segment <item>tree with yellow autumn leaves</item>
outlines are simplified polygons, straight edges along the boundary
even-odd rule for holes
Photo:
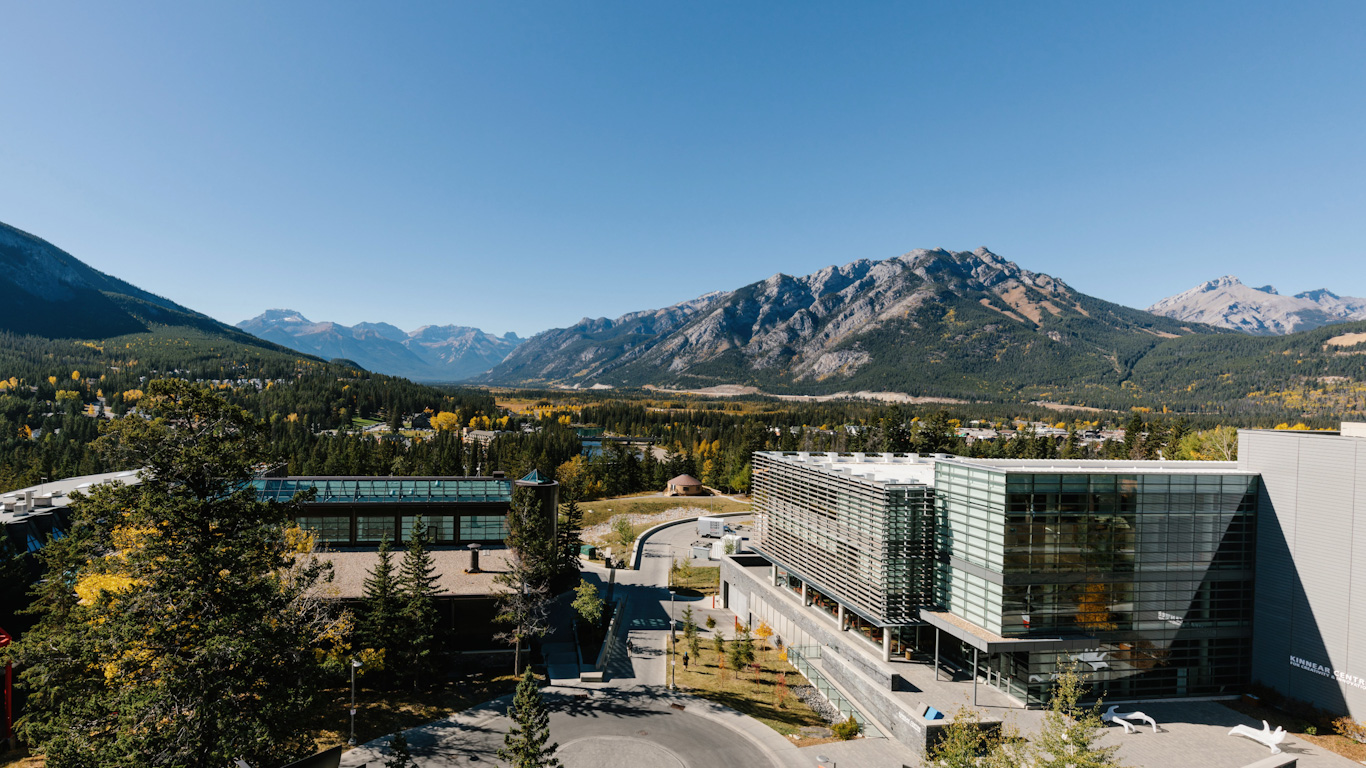
[[[49,577],[36,586],[34,609],[40,620],[14,649],[30,699],[22,733],[52,768],[89,765],[116,766],[222,767],[241,757],[256,765],[277,764],[310,752],[313,744],[297,727],[330,667],[340,669],[351,657],[349,615],[329,610],[317,597],[319,583],[329,578],[327,566],[311,556],[311,538],[290,522],[288,504],[259,501],[248,481],[266,449],[256,420],[211,392],[177,380],[151,382],[139,406],[153,418],[129,417],[111,423],[97,445],[117,465],[142,467],[142,483],[135,486],[103,485],[73,502],[71,532],[41,550]]]

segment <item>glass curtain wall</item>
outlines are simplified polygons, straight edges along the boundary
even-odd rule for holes
[[[1093,684],[1095,693],[1109,697],[1211,695],[1234,692],[1248,678],[1257,488],[1256,476],[1183,473],[1118,474],[1005,472],[992,468],[949,466],[937,476],[941,552],[991,571],[984,574],[951,562],[941,566],[940,597],[951,611],[1005,637],[1087,636],[1095,639],[1095,646],[1085,651],[1019,653],[990,663],[1004,665],[1000,672],[1027,684],[1028,700],[1039,703],[1060,665],[1074,664]]]

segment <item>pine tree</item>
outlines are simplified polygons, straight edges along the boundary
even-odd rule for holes
[[[727,650],[728,660],[731,666],[737,673],[754,662],[755,656],[755,649],[753,640],[747,625],[741,625],[736,635]]]
[[[398,731],[391,736],[389,742],[391,756],[384,762],[384,768],[411,768],[415,765],[412,759],[410,750],[404,731]]]
[[[117,465],[143,467],[141,485],[98,487],[87,497],[73,499],[71,532],[40,551],[49,573],[64,574],[37,587],[38,624],[15,647],[28,690],[27,734],[50,767],[151,764],[198,768],[218,768],[241,756],[254,764],[281,764],[312,750],[313,742],[299,727],[327,668],[346,663],[339,642],[351,631],[348,617],[331,614],[313,595],[327,568],[310,554],[309,538],[290,522],[289,505],[259,501],[248,480],[265,456],[264,434],[255,419],[210,392],[182,381],[153,381],[138,405],[144,414],[112,422],[98,446]]]
[[[508,715],[514,721],[505,737],[504,746],[497,750],[498,759],[508,762],[514,768],[560,768],[561,762],[553,756],[558,747],[558,743],[545,744],[549,739],[549,714],[532,671],[528,667],[519,682]]]
[[[540,506],[534,494],[521,487],[514,491],[508,517],[510,531],[506,542],[511,550],[507,570],[495,575],[495,582],[505,588],[499,597],[499,612],[494,621],[511,625],[510,629],[496,636],[514,645],[514,673],[520,672],[523,644],[548,632],[549,583],[554,574],[555,551],[540,516]]]
[[[557,551],[560,559],[557,565],[558,574],[562,576],[579,572],[580,566],[579,556],[583,542],[581,536],[583,521],[583,511],[575,499],[571,498],[561,505],[559,523],[557,527]]]
[[[433,558],[427,547],[427,525],[420,514],[414,520],[397,583],[398,589],[400,628],[397,639],[400,646],[395,670],[400,677],[416,685],[430,679],[440,665],[438,642],[439,616],[434,599],[441,591],[436,585],[438,578]]]
[[[380,543],[376,565],[368,574],[363,584],[363,602],[358,626],[361,642],[375,648],[387,649],[390,654],[397,652],[397,641],[401,624],[401,594],[394,567],[390,539],[387,533]]]
[[[695,621],[691,606],[687,606],[682,613],[683,621],[683,636],[686,647],[691,654],[692,658],[700,660],[700,645],[699,628]]]

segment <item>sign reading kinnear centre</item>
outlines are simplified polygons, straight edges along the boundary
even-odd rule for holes
[[[1291,666],[1297,668],[1335,680],[1340,684],[1347,685],[1366,690],[1366,679],[1310,661],[1291,655],[1289,659]]]

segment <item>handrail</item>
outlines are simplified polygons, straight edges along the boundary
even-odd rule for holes
[[[862,733],[868,738],[885,738],[868,715],[843,696],[825,676],[810,663],[810,659],[820,659],[822,646],[790,646],[786,647],[788,662],[802,674],[812,685],[840,714],[844,718],[854,716],[858,722]]]

